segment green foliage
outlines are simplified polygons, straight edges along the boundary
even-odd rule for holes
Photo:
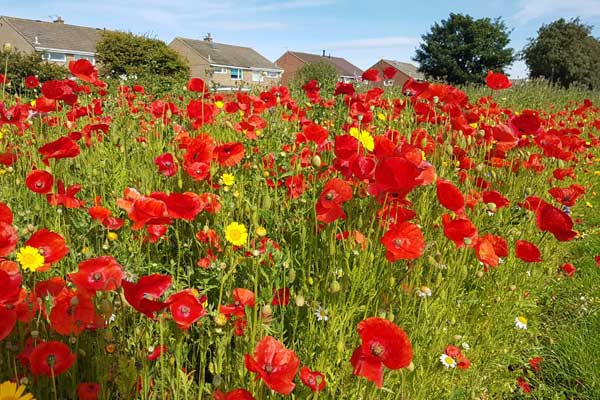
[[[420,64],[419,70],[429,77],[443,80],[455,84],[462,84],[471,82],[479,83],[483,81],[488,70],[501,71],[513,62],[513,49],[506,46],[510,43],[508,27],[499,18],[494,20],[489,18],[475,19],[468,15],[456,14],[451,13],[449,18],[433,25],[430,32],[422,36],[423,42],[416,51],[416,56],[412,59]]]
[[[538,31],[538,35],[535,39],[531,38],[522,52],[521,56],[530,70],[530,77],[544,77],[554,83],[567,87],[575,83],[582,84],[590,88],[600,88],[600,71],[597,67],[600,63],[600,41],[591,35],[592,27],[581,23],[579,19],[567,21],[562,18],[547,25],[543,25]]]
[[[104,31],[102,40],[97,45],[96,57],[100,65],[100,73],[104,76],[118,77],[123,75],[132,76],[138,76],[189,77],[189,66],[177,53],[160,40],[125,32]]]
[[[42,57],[41,53],[34,52],[29,54],[13,51],[1,51],[0,56],[1,68],[0,73],[4,74],[5,70],[10,83],[6,86],[5,90],[10,93],[14,93],[21,92],[26,89],[24,85],[25,78],[29,76],[36,76],[40,82],[55,79],[63,79],[69,75],[68,69],[60,65],[47,62]]]
[[[332,93],[338,80],[338,74],[336,68],[332,65],[324,61],[321,61],[316,63],[308,63],[302,66],[296,73],[293,81],[290,86],[294,90],[300,91],[302,86],[311,80],[315,80],[319,82],[319,86],[321,89],[321,94]]]

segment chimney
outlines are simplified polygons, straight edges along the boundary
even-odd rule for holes
[[[60,24],[64,24],[64,20],[60,17],[62,16],[57,16],[57,17],[53,22],[53,23]]]
[[[326,50],[322,50],[322,56],[325,57],[326,55]]]

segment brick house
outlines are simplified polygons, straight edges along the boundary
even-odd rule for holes
[[[369,68],[380,71],[380,76],[383,76],[383,70],[389,67],[396,69],[396,73],[393,79],[380,81],[382,82],[372,83],[369,85],[381,87],[402,87],[409,78],[418,79],[425,79],[424,75],[418,71],[417,67],[412,64],[391,60],[382,59]]]
[[[65,24],[62,18],[58,17],[52,22],[25,19],[0,15],[0,46],[9,42],[14,50],[24,53],[40,52],[45,60],[60,64],[66,64],[70,61],[85,58],[95,64],[96,43],[101,40],[102,29]]]
[[[303,65],[312,63],[325,62],[334,66],[338,73],[339,79],[344,82],[359,81],[363,71],[343,58],[326,55],[324,50],[322,55],[305,53],[292,51],[286,51],[275,63],[284,70],[282,80],[282,84],[287,85],[291,82],[295,74]]]
[[[213,42],[210,33],[202,40],[177,37],[168,45],[189,62],[191,76],[200,78],[216,86],[218,91],[249,90],[254,86],[268,87],[279,84],[283,70],[260,54],[251,48]]]

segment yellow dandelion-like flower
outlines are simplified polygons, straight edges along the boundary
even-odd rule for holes
[[[593,206],[591,202],[587,201],[585,203],[588,208],[593,208]]]
[[[258,236],[262,237],[266,236],[267,232],[266,228],[262,226],[260,226],[256,228],[255,232]]]
[[[518,329],[522,329],[526,330],[528,321],[526,317],[522,316],[519,316],[515,318],[515,325]]]
[[[370,133],[371,132],[369,132],[365,130],[359,131],[357,128],[353,127],[354,128],[350,128],[349,134],[359,140],[363,146],[363,147],[369,151],[373,151],[374,147],[374,140]]]
[[[107,236],[108,240],[113,241],[117,240],[118,238],[118,234],[114,232],[108,232]]]
[[[217,101],[214,103],[215,105],[218,109],[222,109],[224,106],[224,105],[223,101]]]
[[[224,173],[221,178],[222,181],[225,186],[231,186],[235,183],[235,179],[234,175],[228,173]]]
[[[383,113],[378,113],[378,115],[377,116],[379,120],[384,121],[386,120],[386,115]]]
[[[245,226],[236,222],[232,222],[226,227],[225,232],[225,236],[226,240],[232,244],[237,246],[244,245],[246,242],[248,234]]]
[[[21,264],[22,268],[30,271],[34,272],[38,269],[43,266],[45,262],[44,258],[38,249],[30,246],[25,246],[19,250],[16,256],[17,261]]]
[[[15,382],[7,381],[0,384],[0,400],[35,400],[32,394],[28,393],[24,393],[27,388],[23,385],[18,386]]]

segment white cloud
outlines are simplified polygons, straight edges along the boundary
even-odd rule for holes
[[[392,37],[369,38],[349,40],[325,43],[323,47],[333,50],[350,49],[374,49],[381,48],[415,46],[420,42],[420,39],[416,37],[394,36]]]
[[[515,22],[521,24],[525,24],[543,17],[575,17],[579,16],[588,18],[600,16],[600,0],[521,0],[519,10],[510,18]]]
[[[284,23],[280,22],[258,22],[260,21],[253,22],[231,21],[212,21],[209,23],[205,23],[204,26],[208,28],[217,28],[222,31],[228,31],[233,32],[255,30],[279,30],[284,29],[288,26]]]

